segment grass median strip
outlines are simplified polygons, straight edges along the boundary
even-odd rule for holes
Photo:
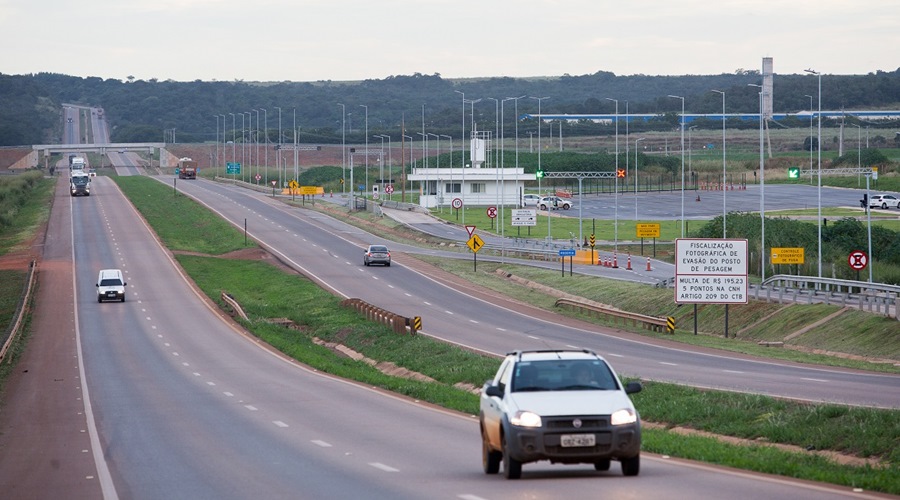
[[[831,483],[900,495],[900,412],[896,411],[786,402],[769,397],[692,389],[670,384],[650,383],[633,400],[646,420],[662,427],[646,426],[643,450],[746,469]],[[294,358],[317,369],[470,414],[477,414],[478,396],[457,387],[461,384],[478,387],[495,372],[500,360],[474,354],[426,337],[397,335],[384,326],[365,321],[361,315],[339,305],[339,300],[304,278],[265,263],[194,255],[177,255],[178,261],[206,294],[218,302],[223,289],[235,297],[251,318],[243,325],[255,335]],[[175,228],[165,210],[144,211],[145,204],[171,205],[172,191],[149,178],[127,182],[126,195],[146,198],[137,206],[164,241],[169,241],[168,232],[176,232],[183,252],[200,252],[201,242],[193,244],[184,236],[192,231],[181,223]],[[314,342],[316,338],[345,345],[371,359],[390,362],[434,379],[433,383],[391,376],[364,362],[353,360]],[[752,446],[729,444],[713,437],[685,436],[666,429],[682,425],[723,435],[756,440],[760,444]],[[823,449],[878,459],[878,465],[843,465],[812,452]],[[217,218],[197,205],[188,209],[195,213],[198,227],[213,226]],[[230,245],[222,245],[220,255],[244,247],[239,232],[225,223],[226,229],[239,235]],[[777,443],[808,447],[810,451],[786,451],[768,446]],[[268,321],[274,318],[289,318],[300,327],[294,330]],[[168,196],[158,200],[144,190],[153,190],[160,186]]]

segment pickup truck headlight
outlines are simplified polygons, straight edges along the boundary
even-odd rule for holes
[[[510,419],[510,423],[515,426],[533,428],[537,428],[542,426],[541,416],[529,411],[517,411],[514,416]]]
[[[637,415],[634,410],[629,408],[625,408],[612,413],[611,418],[611,424],[614,426],[630,424],[637,422]]]

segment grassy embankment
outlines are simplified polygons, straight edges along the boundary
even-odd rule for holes
[[[357,313],[341,307],[336,299],[304,278],[261,262],[227,260],[214,257],[244,247],[242,235],[181,195],[173,198],[170,188],[145,178],[118,178],[118,182],[173,251],[209,253],[210,257],[178,255],[179,262],[211,298],[218,302],[221,289],[235,295],[252,319],[243,325],[259,337],[301,361],[326,372],[364,382],[470,414],[477,413],[477,396],[456,387],[460,383],[477,387],[494,373],[498,360],[472,354],[422,336],[397,336],[383,326],[367,323]],[[900,493],[900,412],[896,411],[794,403],[761,396],[698,390],[660,383],[647,383],[643,392],[635,396],[634,401],[645,420],[661,427],[647,425],[643,443],[646,451],[753,470],[845,485],[876,491]],[[385,375],[368,364],[347,359],[313,342],[313,338],[342,343],[370,358],[393,363],[435,379],[431,383]],[[881,465],[842,465],[819,454],[801,450],[807,448],[880,459]],[[729,444],[715,437],[686,436],[663,429],[670,427],[688,427],[716,434],[749,439],[750,445]],[[303,327],[299,332],[269,323],[270,318],[288,318]],[[193,217],[173,225],[173,219],[164,215],[174,210]],[[769,442],[802,447],[797,451],[788,451],[764,445]],[[216,239],[215,248],[200,244]]]
[[[25,174],[14,176],[0,176],[0,256],[28,251],[28,246],[47,220],[53,194],[54,180],[45,178],[38,172],[30,172]],[[6,341],[17,309],[21,300],[28,272],[27,263],[20,266],[0,269],[0,344]],[[5,386],[3,382],[13,366],[13,362],[21,352],[22,342],[20,341],[12,345],[7,355],[10,362],[0,363],[0,390]],[[16,259],[17,263],[25,262]]]

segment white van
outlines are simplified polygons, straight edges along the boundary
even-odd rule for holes
[[[98,280],[96,286],[98,290],[98,302],[102,302],[105,300],[117,300],[123,302],[125,301],[124,287],[126,286],[121,270],[117,269],[104,269],[99,272]]]

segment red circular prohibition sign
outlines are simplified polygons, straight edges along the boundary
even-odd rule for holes
[[[859,250],[855,250],[849,254],[848,259],[848,263],[851,268],[855,270],[860,270],[864,269],[867,265],[868,261],[868,257],[866,253]]]

